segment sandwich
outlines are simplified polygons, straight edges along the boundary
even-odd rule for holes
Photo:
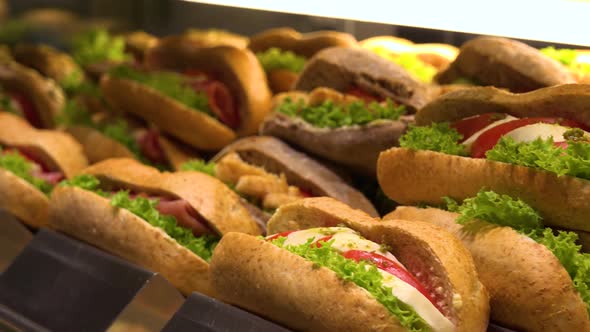
[[[272,28],[259,33],[251,37],[248,47],[256,54],[267,75],[270,87],[274,93],[286,92],[292,89],[307,60],[323,49],[331,47],[357,47],[357,41],[352,35],[345,33],[333,31],[319,31],[302,34],[290,28]]]
[[[369,200],[361,193],[345,182],[342,177],[318,161],[292,148],[277,138],[266,136],[246,137],[234,142],[215,155],[209,163],[194,161],[184,164],[181,169],[188,170],[198,170],[209,173],[227,184],[254,206],[266,214],[265,221],[281,206],[307,197],[326,196],[335,198],[374,217],[378,216],[377,212]]]
[[[499,37],[484,36],[472,39],[463,44],[456,59],[447,68],[435,77],[436,83],[445,84],[468,81],[477,85],[490,85],[500,88],[505,88],[513,92],[526,92],[545,87],[575,82],[574,78],[568,69],[564,68],[559,62],[543,54],[537,49],[518,41]]]
[[[405,130],[412,117],[404,117],[404,113],[410,115],[425,104],[429,98],[429,93],[425,85],[416,81],[401,67],[366,50],[351,48],[329,48],[320,52],[309,61],[296,84],[295,91],[276,96],[274,100],[273,111],[264,122],[260,130],[260,134],[276,136],[310,153],[347,167],[356,172],[368,175],[374,175],[376,162],[379,152],[398,144],[398,139]]]
[[[200,150],[217,151],[238,137],[252,134],[256,132],[260,123],[270,108],[271,95],[262,70],[253,54],[246,50],[226,46],[212,47],[201,47],[193,46],[187,48],[181,53],[174,53],[170,47],[171,56],[163,56],[159,53],[148,53],[146,63],[152,71],[145,71],[127,67],[121,67],[112,71],[101,80],[101,87],[107,101],[115,108],[133,114],[154,124],[163,131]]]
[[[264,239],[236,233],[227,234],[217,246],[211,261],[211,274],[214,288],[223,300],[259,314],[295,330],[317,331],[486,331],[489,312],[487,292],[478,279],[471,257],[460,241],[438,227],[426,223],[402,221],[379,222],[361,211],[353,209],[331,198],[309,198],[304,200],[282,206],[269,222],[269,236]]]
[[[55,81],[44,77],[35,70],[22,65],[14,61],[8,61],[6,62],[0,62],[0,93],[3,95],[4,105],[10,105],[10,107],[5,107],[4,111],[10,111],[23,117],[33,126],[37,128],[53,128],[55,125],[55,119],[60,113],[65,104],[65,99],[64,92]]]
[[[383,219],[394,219],[415,220],[435,224],[456,235],[471,252],[481,281],[490,292],[491,320],[506,327],[521,331],[590,331],[590,255],[583,253],[575,242],[578,236],[573,232],[553,230],[543,226],[544,219],[539,212],[515,196],[502,195],[482,188],[475,196],[458,201],[446,196],[442,208],[401,206]]]
[[[194,290],[214,297],[215,291],[211,288],[208,263],[212,253],[221,236],[231,231],[257,235],[261,234],[260,229],[244,207],[240,206],[238,196],[217,179],[198,172],[161,173],[157,169],[141,164],[133,159],[108,159],[83,170],[79,175],[63,183],[54,190],[51,198],[50,225],[58,230],[161,274],[183,293],[188,295]]]
[[[590,50],[581,50],[561,48],[557,48],[550,46],[539,50],[540,52],[556,60],[571,71],[574,76],[579,83],[590,83]]]
[[[29,226],[38,228],[48,225],[49,196],[60,180],[73,177],[78,171],[87,166],[87,161],[80,146],[70,135],[57,131],[35,129],[23,119],[10,113],[0,111],[0,164],[0,208],[7,211]]]

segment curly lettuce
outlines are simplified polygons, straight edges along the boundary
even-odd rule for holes
[[[572,49],[558,49],[552,46],[541,49],[540,48],[540,52],[556,60],[565,66],[576,71],[578,71],[584,74],[590,74],[590,64],[577,62],[577,54],[576,50]]]
[[[466,156],[468,152],[466,147],[459,142],[463,137],[458,131],[450,127],[448,123],[444,122],[442,123],[434,123],[429,126],[415,126],[411,125],[408,130],[400,139],[400,147],[416,150],[429,150],[453,155]]]
[[[305,57],[299,56],[294,53],[290,51],[282,51],[281,49],[272,47],[263,52],[260,52],[256,54],[259,61],[263,68],[266,72],[279,69],[284,69],[293,72],[298,73],[302,71],[305,65],[306,61]]]
[[[567,148],[564,149],[555,145],[551,137],[545,140],[539,138],[530,142],[515,142],[512,138],[504,136],[499,141],[494,147],[486,153],[486,159],[540,169],[554,173],[560,176],[566,175],[580,178],[590,180],[590,143],[583,141],[568,140],[567,144]]]
[[[111,70],[109,74],[114,77],[136,81],[153,89],[197,111],[204,112],[208,114],[212,114],[209,105],[208,99],[206,94],[202,92],[196,92],[191,86],[187,84],[186,79],[181,74],[170,72],[146,72],[134,69],[127,66],[120,66]]]
[[[60,185],[77,187],[94,192],[104,197],[109,198],[112,206],[118,208],[125,209],[146,221],[151,225],[161,229],[178,243],[194,253],[208,262],[211,259],[213,250],[219,241],[219,237],[214,235],[207,235],[195,237],[190,229],[179,226],[175,217],[168,215],[163,215],[157,210],[158,200],[139,196],[132,198],[127,190],[125,190],[114,193],[106,193],[100,189],[100,181],[95,177],[91,175],[81,175],[63,182]]]
[[[85,32],[75,37],[72,43],[72,55],[75,61],[84,66],[91,64],[103,62],[121,62],[131,60],[131,57],[125,51],[125,41],[123,37],[112,36],[106,29],[94,29]]]
[[[215,162],[207,162],[203,160],[199,159],[193,159],[183,163],[179,168],[184,171],[195,171],[199,172],[204,173],[213,177],[217,176],[216,175],[215,166],[216,166]]]
[[[4,151],[0,145],[0,168],[4,169],[21,178],[48,196],[54,187],[48,182],[40,178],[38,178],[32,175],[35,165],[16,151]]]
[[[284,245],[286,237],[280,237],[270,242],[275,245],[289,251],[314,263],[314,267],[324,267],[334,271],[344,282],[352,282],[368,291],[376,300],[385,306],[390,313],[397,317],[401,325],[411,331],[428,331],[432,328],[417,314],[413,308],[397,299],[393,294],[391,288],[383,285],[383,277],[374,264],[364,261],[357,262],[344,257],[332,248],[334,240],[323,242],[321,247],[311,245],[313,239],[308,240],[308,242],[300,245]]]
[[[575,232],[561,231],[554,232],[552,229],[543,227],[542,218],[539,213],[520,199],[515,199],[507,195],[501,195],[491,191],[481,190],[475,197],[466,199],[461,204],[449,198],[445,198],[449,210],[459,213],[458,224],[468,224],[476,220],[481,220],[502,226],[507,226],[545,246],[552,252],[564,267],[572,279],[574,287],[585,302],[588,314],[590,315],[590,254],[582,253],[581,246],[576,244],[578,236]]]
[[[358,125],[362,126],[378,120],[397,120],[406,112],[405,105],[396,106],[392,101],[388,100],[385,105],[375,102],[366,104],[362,101],[356,101],[346,105],[338,105],[330,101],[326,101],[319,105],[311,106],[307,105],[301,100],[295,102],[288,98],[275,110],[291,117],[297,117],[314,126],[320,128],[337,128]]]

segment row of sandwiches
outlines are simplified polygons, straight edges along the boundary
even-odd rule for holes
[[[285,28],[266,31],[249,38],[220,31],[192,31],[160,39],[141,32],[118,37],[102,30],[90,31],[74,41],[70,54],[42,45],[19,45],[3,48],[0,57],[0,206],[32,228],[50,227],[162,274],[185,295],[197,291],[241,307],[296,330],[324,331],[485,331],[490,321],[522,331],[590,331],[590,254],[590,184],[590,87],[581,50],[538,50],[517,41],[496,37],[477,37],[457,49],[446,44],[418,45],[398,38],[380,37],[358,42],[350,35],[334,32],[299,33]]]

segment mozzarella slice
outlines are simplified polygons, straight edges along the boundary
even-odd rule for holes
[[[517,118],[513,116],[507,115],[505,118],[494,122],[480,130],[475,133],[463,142],[462,144],[467,146],[470,150],[472,144],[473,144],[478,137],[486,131],[501,124],[512,121],[517,119]]]
[[[505,136],[510,137],[516,142],[530,142],[535,140],[538,138],[545,140],[551,137],[554,142],[560,142],[565,140],[563,136],[565,132],[571,129],[571,128],[558,125],[554,124],[540,123],[536,123],[520,127],[515,129],[507,133]],[[587,135],[590,135],[588,132],[583,132]]]
[[[284,243],[286,245],[300,245],[306,243],[312,238],[314,242],[324,237],[331,236],[334,241],[332,248],[339,252],[345,252],[351,250],[361,250],[371,252],[376,252],[386,257],[399,262],[392,254],[383,250],[382,246],[372,241],[365,239],[353,230],[343,227],[332,227],[328,228],[314,228],[290,233]],[[455,330],[453,323],[447,318],[421,293],[417,289],[400,279],[385,271],[379,270],[383,277],[383,285],[392,289],[392,294],[401,301],[412,307],[421,318],[435,331],[446,332]]]

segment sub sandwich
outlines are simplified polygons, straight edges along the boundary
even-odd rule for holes
[[[588,165],[590,158],[589,129],[590,123],[590,85],[572,84],[545,88],[522,94],[514,94],[491,87],[474,88],[453,92],[436,99],[418,112],[416,116],[416,126],[411,128],[400,140],[401,148],[393,148],[381,153],[377,166],[378,181],[386,195],[400,204],[441,204],[444,195],[460,200],[475,196],[482,188],[521,199],[541,214],[547,226],[577,231],[582,233],[590,231],[590,207],[588,203],[590,188]]]
[[[87,165],[81,146],[69,135],[58,131],[38,130],[32,127],[23,119],[7,112],[0,111],[0,174],[0,208],[7,211],[29,226],[36,228],[46,226],[48,222],[49,196],[58,182],[65,178],[70,178]]]
[[[572,232],[556,231],[545,227],[540,213],[518,198],[481,189],[475,196],[458,202],[446,196],[442,209],[430,207],[422,208],[407,206],[399,207],[383,219],[399,219],[425,221],[433,223],[456,235],[471,252],[481,281],[490,292],[491,320],[503,326],[521,331],[590,331],[590,254],[580,253],[580,246],[575,243],[578,234]]]
[[[489,85],[501,88],[505,88],[513,92],[526,92],[545,87],[556,85],[577,82],[570,71],[555,60],[543,54],[537,49],[518,41],[499,37],[482,36],[472,39],[463,44],[456,59],[449,65],[447,69],[441,72],[435,77],[435,81],[441,84],[447,84],[467,81],[477,85]]]
[[[326,196],[335,198],[374,217],[378,216],[377,212],[369,200],[361,193],[346,183],[342,177],[318,161],[292,148],[277,138],[266,136],[257,136],[240,139],[229,145],[212,158],[210,163],[189,162],[182,167],[186,170],[201,170],[215,176],[232,187],[252,204],[267,214],[266,220],[279,206],[308,197],[317,196]]]
[[[349,48],[329,48],[320,52],[310,60],[297,82],[296,89],[301,90],[278,95],[274,99],[273,112],[265,120],[260,129],[260,134],[276,136],[308,152],[349,168],[356,172],[374,176],[376,162],[379,152],[398,144],[398,139],[405,130],[412,117],[403,115],[412,113],[426,103],[428,96],[426,87],[416,81],[401,67],[366,50]]]
[[[248,47],[256,54],[267,75],[270,86],[274,93],[278,93],[288,91],[292,89],[307,60],[323,49],[331,47],[357,47],[357,41],[352,35],[345,33],[333,31],[317,31],[310,33],[302,34],[290,28],[276,28],[266,30],[251,37]]]
[[[362,212],[330,198],[309,198],[304,200],[282,206],[269,222],[269,236],[264,239],[236,233],[227,234],[216,248],[211,261],[211,273],[213,286],[223,300],[242,307],[297,330],[314,331],[485,331],[489,312],[487,292],[479,281],[470,255],[458,240],[438,227],[426,223],[402,221],[379,222]]]
[[[185,294],[197,291],[211,296],[216,295],[210,284],[208,261],[220,237],[230,231],[261,235],[260,229],[239,201],[239,197],[220,181],[210,176],[197,172],[164,173],[131,159],[110,159],[84,169],[80,175],[64,183],[54,190],[51,199],[50,222],[52,227],[126,259],[160,273]]]

